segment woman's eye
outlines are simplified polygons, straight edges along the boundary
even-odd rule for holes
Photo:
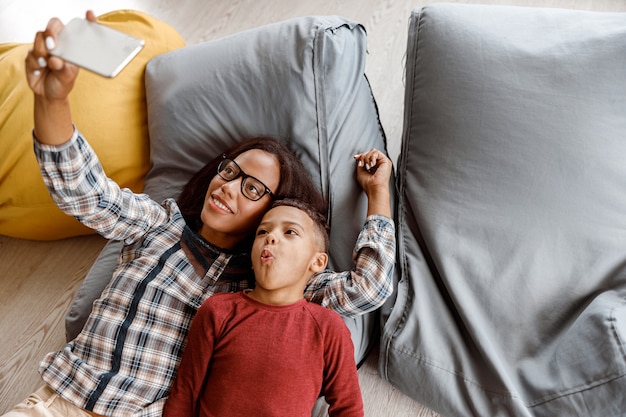
[[[252,184],[248,184],[247,187],[248,193],[252,195],[257,196],[261,194],[261,191],[256,185]]]
[[[234,178],[233,171],[231,168],[226,167],[219,172],[219,174],[223,179],[228,180]]]

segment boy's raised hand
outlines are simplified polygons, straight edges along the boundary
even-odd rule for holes
[[[368,215],[377,214],[384,215],[391,218],[390,196],[389,183],[392,170],[392,162],[384,153],[376,149],[372,149],[368,151],[354,156],[357,163],[357,171],[356,175],[358,183],[362,187],[368,198]]]

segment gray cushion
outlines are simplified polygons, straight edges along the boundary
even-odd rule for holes
[[[152,60],[147,67],[146,81],[152,166],[145,184],[145,192],[158,201],[177,195],[189,178],[209,160],[244,137],[255,135],[271,135],[287,141],[300,157],[330,203],[331,243],[329,266],[337,270],[351,269],[353,264],[351,256],[355,241],[365,219],[366,199],[355,179],[354,154],[374,147],[385,150],[386,142],[378,117],[376,105],[364,73],[366,50],[366,32],[360,24],[342,18],[321,16],[299,18],[254,29],[221,39],[190,46],[162,55]],[[373,340],[374,314],[346,322],[353,332],[357,360],[363,359]],[[90,273],[87,280],[109,281],[112,265],[97,265]],[[86,295],[77,302],[92,304]],[[109,246],[104,250],[120,250]]]
[[[626,14],[454,4],[437,4],[415,10],[410,19],[406,69],[407,89],[402,151],[398,166],[399,210],[398,225],[401,275],[395,304],[386,309],[380,366],[382,376],[414,398],[444,415],[513,416],[621,416],[626,408],[626,168]]]

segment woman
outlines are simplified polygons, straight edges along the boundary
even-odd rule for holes
[[[34,120],[35,151],[46,184],[58,206],[107,238],[124,241],[124,247],[112,280],[94,306],[82,332],[60,351],[48,354],[40,364],[40,372],[46,385],[7,415],[106,415],[160,415],[184,347],[190,322],[201,303],[216,292],[238,291],[249,287],[250,272],[249,238],[274,198],[294,197],[320,206],[322,200],[309,178],[302,175],[302,164],[280,141],[263,138],[248,140],[208,164],[186,185],[178,203],[171,198],[159,204],[142,195],[123,190],[105,175],[93,151],[72,123],[68,98],[78,71],[76,67],[48,54],[63,24],[52,18],[46,30],[36,35],[33,48],[26,58],[27,79],[35,95]],[[394,230],[390,215],[388,182],[391,170],[391,162],[380,151],[372,150],[356,157],[359,167],[357,177],[368,196],[368,221],[358,241],[357,270],[365,272],[362,277],[354,272],[324,273],[309,287],[306,297],[336,310],[359,314],[380,306],[391,292],[391,278],[395,249]],[[88,11],[86,19],[94,21],[94,14]]]

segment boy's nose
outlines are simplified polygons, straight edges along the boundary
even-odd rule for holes
[[[276,241],[276,239],[273,233],[269,233],[266,235],[266,239],[265,239],[267,244],[274,244]]]

